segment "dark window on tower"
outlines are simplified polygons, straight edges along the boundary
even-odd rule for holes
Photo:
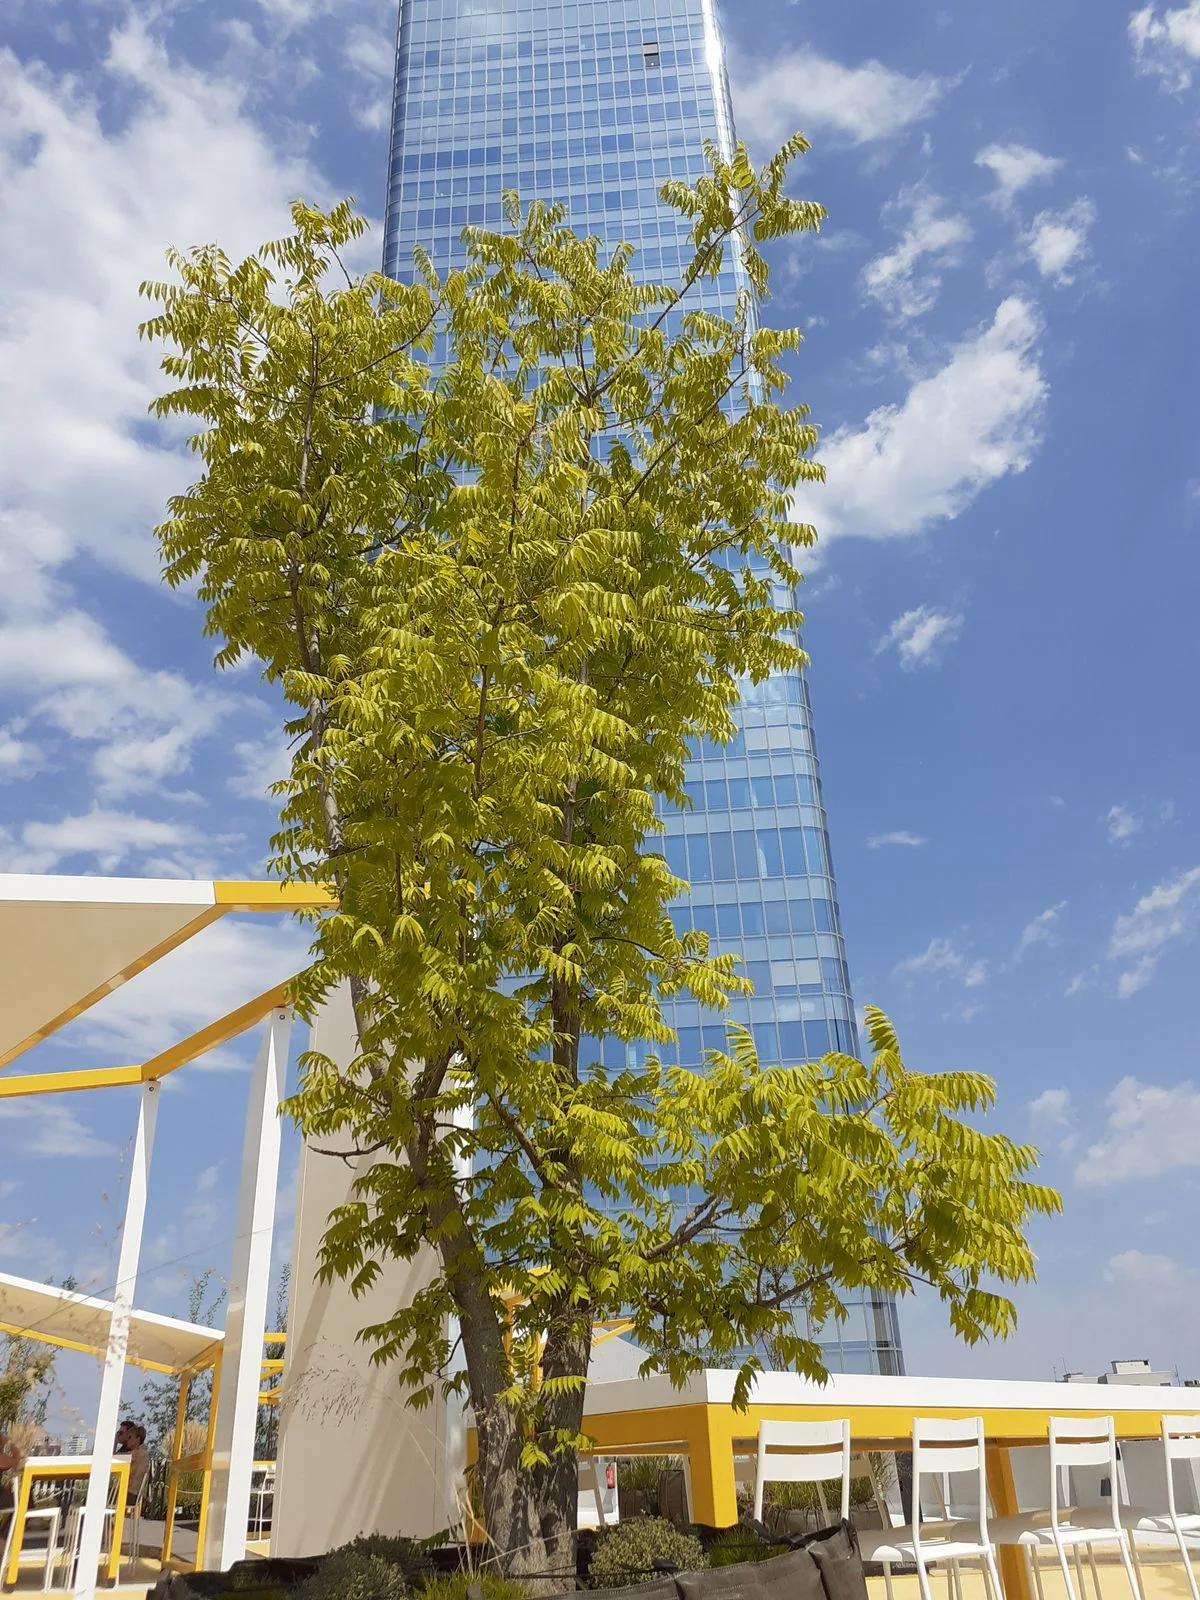
[[[655,41],[644,43],[643,48],[644,64],[647,69],[658,69],[660,65],[660,55],[659,44]]]

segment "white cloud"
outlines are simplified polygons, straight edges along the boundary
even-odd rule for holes
[[[1001,303],[991,324],[957,348],[943,368],[915,382],[902,402],[873,410],[861,428],[838,428],[823,445],[820,456],[827,472],[827,484],[808,486],[795,498],[795,520],[816,523],[822,539],[851,535],[878,539],[910,536],[958,515],[987,487],[1009,473],[1024,471],[1039,445],[1047,387],[1033,349],[1039,328],[1033,307],[1014,296]]]
[[[1041,1127],[1054,1127],[1067,1125],[1072,1096],[1066,1088],[1048,1088],[1042,1092],[1029,1103],[1028,1111],[1033,1125]]]
[[[918,187],[905,191],[885,209],[885,215],[902,220],[901,237],[893,249],[871,260],[863,270],[863,283],[867,294],[881,304],[891,315],[905,319],[921,315],[935,304],[941,285],[940,269],[958,264],[962,248],[973,237],[970,226],[964,216],[944,213],[942,198]]]
[[[6,241],[0,280],[0,609],[9,619],[0,632],[0,675],[53,730],[91,744],[93,775],[102,793],[113,796],[149,789],[188,768],[194,742],[212,732],[230,701],[174,672],[147,671],[115,646],[97,620],[73,604],[66,582],[70,560],[81,553],[114,570],[156,582],[157,564],[149,529],[195,470],[178,430],[147,423],[147,403],[163,385],[156,349],[138,339],[135,327],[148,310],[136,293],[139,280],[164,276],[163,248],[219,239],[234,256],[288,227],[288,202],[299,193],[321,198],[323,186],[303,159],[278,153],[246,112],[243,86],[172,60],[135,19],[116,29],[89,85],[0,51],[0,236]],[[102,120],[101,102],[121,107]]]
[[[271,739],[253,741],[239,741],[233,748],[239,769],[227,781],[228,789],[240,798],[263,801],[273,806],[279,805],[277,798],[269,793],[271,785],[289,775],[291,758],[286,745]]]
[[[930,114],[946,90],[946,82],[930,76],[909,77],[872,60],[852,68],[803,49],[782,54],[769,61],[733,63],[739,133],[750,141],[778,146],[798,129],[828,128],[859,144],[889,138]]]
[[[924,952],[900,961],[893,970],[896,976],[947,976],[957,979],[968,989],[978,988],[987,982],[986,962],[972,961],[957,948],[951,939],[934,937]]]
[[[1027,251],[1041,275],[1061,287],[1072,284],[1079,264],[1085,259],[1088,249],[1088,233],[1096,217],[1095,206],[1084,197],[1062,211],[1043,211],[1036,216],[1025,238]]]
[[[226,918],[209,927],[116,990],[61,1033],[62,1043],[107,1052],[122,1062],[143,1060],[297,973],[307,965],[311,934],[293,921],[256,918]],[[249,1043],[216,1050],[199,1065],[218,1068],[242,1065]]]
[[[64,864],[85,865],[109,874],[133,859],[145,866],[151,858],[160,869],[167,854],[199,843],[196,831],[179,824],[96,807],[87,813],[50,822],[32,821],[22,826],[16,839],[8,839],[0,848],[5,871],[42,873],[54,871]]]
[[[926,606],[920,606],[906,612],[895,620],[876,648],[876,655],[894,647],[904,668],[910,671],[921,666],[931,667],[939,664],[945,651],[960,635],[965,619],[961,614],[953,614]]]
[[[1122,844],[1143,830],[1144,818],[1124,804],[1117,804],[1110,808],[1106,819],[1109,842]]]
[[[904,830],[894,831],[870,837],[867,842],[868,848],[873,849],[895,846],[918,848],[922,846],[927,842],[925,838]]]
[[[0,1119],[20,1125],[9,1130],[8,1142],[12,1148],[19,1147],[22,1155],[70,1159],[108,1156],[115,1153],[115,1146],[97,1137],[66,1103],[43,1096],[33,1098],[0,1100]]]
[[[1098,1187],[1126,1180],[1156,1177],[1173,1170],[1200,1166],[1200,1093],[1188,1080],[1170,1088],[1142,1083],[1134,1077],[1127,1076],[1107,1095],[1108,1119],[1106,1137],[1090,1146],[1075,1172],[1075,1180],[1084,1187]]]
[[[1016,193],[1030,184],[1047,180],[1063,166],[1061,158],[1047,156],[1031,148],[1015,144],[1004,145],[992,144],[979,152],[975,158],[976,164],[988,168],[994,176],[996,183],[993,199],[1003,207],[1008,207]]]
[[[1159,75],[1165,88],[1173,92],[1180,92],[1188,88],[1192,81],[1195,63],[1200,60],[1200,0],[1192,0],[1187,4],[1175,9],[1160,10],[1151,4],[1131,14],[1128,28],[1138,70]]]
[[[362,84],[365,95],[354,104],[353,110],[356,122],[367,130],[378,131],[388,126],[391,108],[391,87],[395,64],[395,41],[389,30],[359,24],[349,30],[343,51],[343,59]]]
[[[1156,1298],[1173,1297],[1189,1287],[1196,1275],[1193,1269],[1182,1266],[1172,1258],[1162,1254],[1131,1249],[1112,1256],[1107,1263],[1104,1273],[1105,1280],[1121,1289]]]
[[[1023,929],[1017,944],[1014,960],[1019,963],[1030,949],[1039,944],[1053,944],[1056,939],[1056,932],[1059,919],[1066,906],[1066,901],[1062,901],[1038,914]]]
[[[1108,959],[1121,966],[1117,991],[1120,998],[1129,998],[1147,985],[1155,974],[1158,963],[1168,946],[1176,941],[1191,938],[1200,922],[1200,865],[1161,883],[1138,900],[1131,912],[1116,919],[1108,944]]]
[[[6,728],[0,728],[0,782],[5,782],[25,779],[42,770],[45,764],[44,755],[38,745],[19,736],[21,729],[10,725]]]

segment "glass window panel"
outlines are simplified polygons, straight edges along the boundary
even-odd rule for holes
[[[708,836],[710,848],[712,877],[717,881],[726,881],[734,878],[734,859],[731,835],[726,831],[714,831]]]
[[[764,877],[779,877],[782,873],[782,858],[778,831],[774,828],[765,829],[759,828],[756,832],[760,871]]]

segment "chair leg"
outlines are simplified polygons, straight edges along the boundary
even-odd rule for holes
[[[1129,1540],[1127,1538],[1120,1541],[1121,1555],[1130,1587],[1131,1593],[1135,1600],[1144,1600],[1134,1568],[1131,1557]]]
[[[955,1560],[950,1563],[953,1581],[953,1593],[956,1600],[963,1600],[961,1573],[961,1568],[958,1560]]]
[[[1177,1527],[1175,1532],[1186,1577],[1190,1587],[1193,1600],[1200,1600],[1200,1593],[1187,1544],[1181,1529]]]
[[[1146,1600],[1146,1589],[1144,1573],[1139,1554],[1135,1535],[1130,1533],[1128,1539],[1131,1558],[1137,1582],[1137,1589],[1139,1600]]]
[[[1096,1600],[1102,1600],[1102,1595],[1098,1568],[1094,1546],[1088,1544],[1088,1556],[1093,1579]]]
[[[1087,1600],[1086,1582],[1083,1561],[1083,1553],[1081,1545],[1075,1544],[1073,1551],[1075,1566],[1079,1584],[1079,1592],[1080,1600]],[[1095,1600],[1102,1600],[1098,1586],[1095,1591]]]
[[[885,1586],[886,1600],[894,1600],[894,1596],[892,1578],[891,1564],[885,1561],[883,1564],[883,1571]]]
[[[1056,1546],[1066,1594],[1068,1600],[1086,1600],[1086,1596],[1077,1597],[1070,1573],[1070,1568],[1065,1549],[1061,1543],[1056,1540]]]
[[[933,1600],[928,1570],[918,1548],[916,1555],[917,1574],[921,1600]],[[948,1574],[948,1584],[950,1579]]]
[[[998,1570],[994,1551],[990,1549],[984,1554],[983,1563],[984,1584],[990,1600],[1003,1600],[1003,1592]]]
[[[1023,1547],[1028,1572],[1032,1575],[1032,1588],[1036,1595],[1038,1600],[1045,1600],[1044,1589],[1040,1562],[1037,1552],[1028,1545],[1024,1545]]]

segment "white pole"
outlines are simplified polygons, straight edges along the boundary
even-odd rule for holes
[[[267,1310],[280,1150],[279,1106],[283,1097],[292,1012],[288,1007],[272,1013],[251,1079],[244,1143],[236,1241],[221,1362],[209,1514],[202,1564],[206,1569],[226,1569],[245,1557],[257,1414]]]
[[[96,1591],[106,1508],[111,1480],[114,1437],[118,1423],[131,1316],[139,1262],[160,1084],[153,1080],[143,1086],[129,1172],[126,1212],[121,1238],[109,1333],[96,1424],[95,1441],[84,1509],[74,1585],[76,1600],[88,1600]]]

